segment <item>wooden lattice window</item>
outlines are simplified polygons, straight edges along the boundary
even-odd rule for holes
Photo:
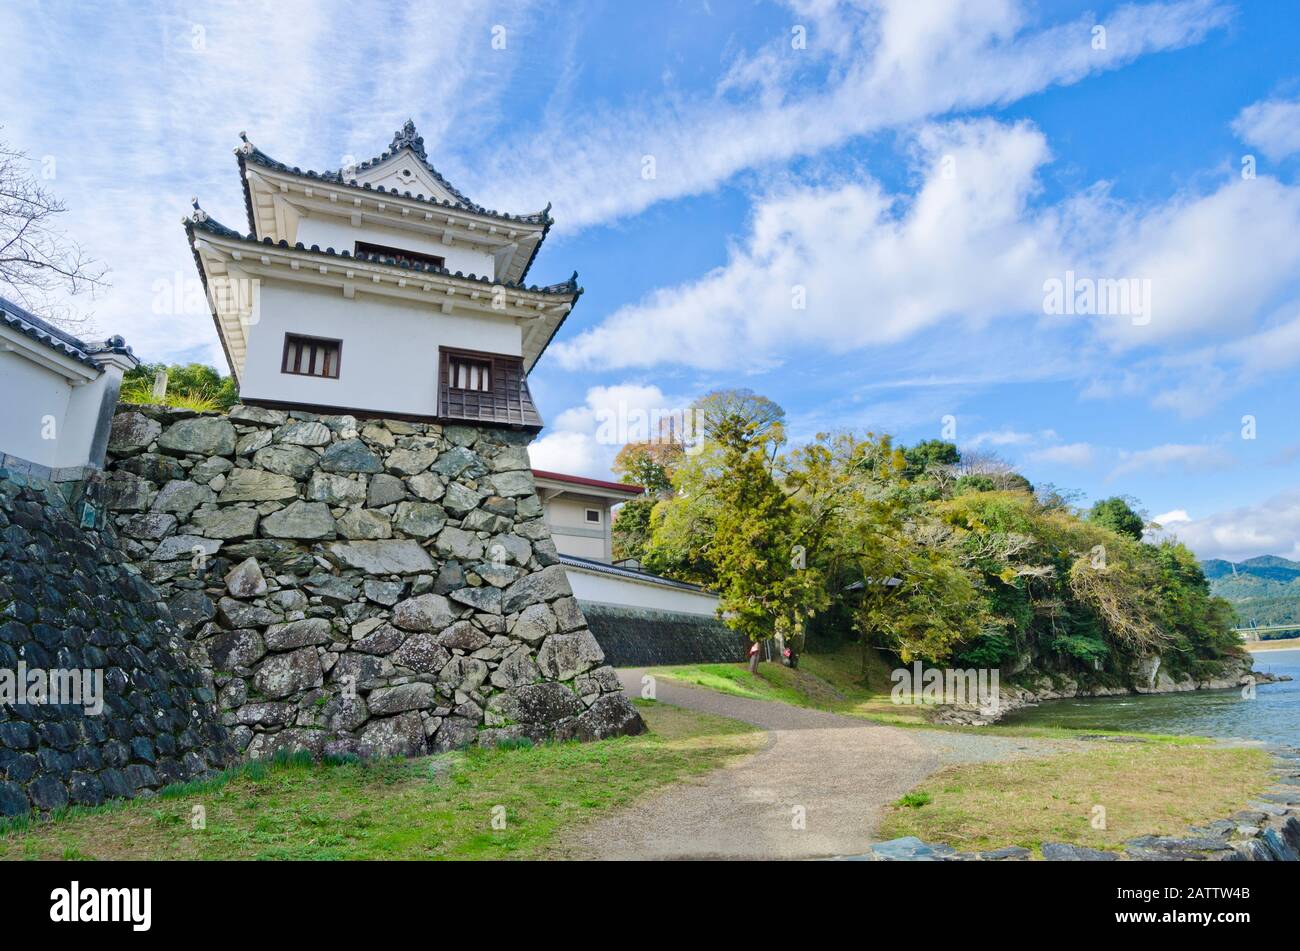
[[[354,253],[357,257],[362,258],[367,256],[391,259],[400,265],[427,265],[442,269],[446,266],[444,257],[404,249],[367,242],[356,241],[354,247]]]
[[[448,361],[449,370],[448,385],[451,389],[491,392],[491,362],[487,360],[475,359],[454,355]]]
[[[341,340],[290,334],[286,334],[282,362],[282,373],[338,379],[341,357]]]
[[[439,417],[451,421],[461,421],[540,429],[542,422],[531,398],[521,357],[441,347],[439,371]]]

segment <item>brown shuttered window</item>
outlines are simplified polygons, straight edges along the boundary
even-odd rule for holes
[[[341,354],[341,340],[286,334],[282,364],[282,373],[338,379]]]
[[[511,356],[441,347],[439,369],[439,416],[445,420],[484,423],[534,429],[541,429],[542,421],[534,405],[527,385],[522,358]]]

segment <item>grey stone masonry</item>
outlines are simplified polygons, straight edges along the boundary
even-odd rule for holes
[[[93,502],[98,480],[57,484],[0,467],[0,818],[47,813],[72,805],[95,806],[111,798],[128,798],[201,776],[236,761],[235,749],[217,714],[214,692],[187,657],[187,646],[158,590],[143,578],[119,543],[113,528],[99,523]]]
[[[575,602],[538,504],[526,453],[527,433],[498,428],[371,420],[237,405],[227,414],[201,414],[161,407],[122,406],[115,418],[107,468],[108,504],[127,553],[166,597],[217,697],[221,718],[244,756],[259,759],[287,749],[318,755],[408,756],[512,739],[593,739],[640,733],[645,724],[625,697]]]

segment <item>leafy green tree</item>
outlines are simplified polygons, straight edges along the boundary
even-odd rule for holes
[[[745,412],[733,410],[718,415],[711,424],[711,435],[722,447],[722,473],[715,487],[717,503],[713,549],[720,609],[726,624],[757,643],[777,635],[796,641],[802,637],[806,621],[825,600],[822,583],[801,552],[789,499],[772,477],[764,452],[767,430]],[[755,670],[760,655],[751,654],[751,670]]]
[[[961,461],[961,455],[955,444],[941,440],[934,439],[924,441],[902,451],[907,463],[906,478],[915,479],[939,466],[956,465]]]
[[[872,648],[902,656],[979,667],[1017,662],[1109,684],[1127,682],[1137,660],[1158,652],[1169,669],[1204,677],[1222,671],[1225,660],[1240,657],[1230,605],[1212,596],[1192,553],[1173,543],[1154,545],[1141,542],[1142,514],[1127,500],[1106,500],[1082,518],[1073,495],[1046,484],[1035,489],[1008,464],[989,453],[961,456],[954,446],[936,441],[900,451],[887,435],[819,435],[809,443],[779,456],[784,437],[780,407],[747,391],[728,391],[703,398],[706,435],[699,452],[682,457],[670,472],[672,492],[628,524],[650,534],[644,563],[652,570],[710,585],[721,592],[729,623],[756,640],[796,630],[816,611],[819,630],[830,622],[855,631],[863,647],[864,671]]]
[[[1088,512],[1087,520],[1107,528],[1121,535],[1140,540],[1145,526],[1145,521],[1142,515],[1134,510],[1127,499],[1120,497],[1113,497],[1097,501]]]
[[[658,499],[642,497],[630,500],[619,506],[611,527],[613,560],[618,561],[634,559],[641,563],[645,563],[647,551],[652,537],[652,515]]]
[[[644,564],[647,560],[653,532],[653,513],[659,501],[672,496],[672,475],[685,455],[685,446],[667,433],[663,438],[652,441],[633,442],[624,446],[615,458],[612,468],[623,482],[644,487],[645,495],[622,504],[618,509],[611,528],[614,560],[635,559]]]
[[[959,477],[955,484],[954,492],[959,495],[968,492],[983,492],[994,491],[997,487],[995,481],[991,476],[979,474],[973,474]]]

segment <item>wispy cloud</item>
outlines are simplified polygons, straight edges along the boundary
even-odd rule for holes
[[[712,100],[684,99],[666,87],[657,104],[613,105],[541,130],[529,130],[487,158],[479,176],[501,207],[522,207],[540,193],[554,198],[560,228],[578,228],[633,215],[658,202],[706,192],[743,171],[815,154],[858,137],[958,111],[1005,105],[1034,93],[1124,65],[1145,54],[1194,44],[1229,21],[1231,12],[1223,3],[1207,0],[1120,6],[1106,18],[1106,48],[1094,48],[1091,16],[1040,28],[1031,24],[1026,4],[1013,0],[970,3],[963,0],[861,0],[849,3],[795,3],[791,22],[807,26],[807,47],[796,49],[788,32],[751,54],[739,56],[729,66]],[[799,72],[801,59],[816,60],[828,79],[812,91],[788,88],[780,81]],[[647,159],[653,160],[653,177],[646,177]]]
[[[1025,461],[1032,464],[1045,464],[1079,468],[1091,466],[1095,462],[1096,452],[1093,446],[1085,442],[1075,442],[1033,450],[1025,455]]]
[[[583,403],[567,409],[554,418],[543,436],[532,443],[529,449],[530,458],[535,468],[608,479],[615,454],[629,441],[642,441],[657,435],[657,420],[687,410],[691,397],[666,395],[658,386],[629,382],[615,385],[590,387],[587,391]]]
[[[1232,129],[1243,142],[1257,148],[1270,159],[1278,161],[1300,151],[1300,99],[1274,99],[1257,102],[1246,107],[1233,122]]]
[[[559,360],[568,367],[615,368],[675,363],[707,368],[776,361],[803,347],[841,353],[896,343],[942,323],[951,331],[987,327],[993,320],[1018,317],[1021,340],[1031,329],[1124,350],[1204,337],[1238,337],[1258,324],[1271,303],[1296,285],[1300,266],[1300,188],[1270,178],[1228,179],[1203,195],[1179,194],[1165,202],[1131,206],[1113,199],[1104,182],[1045,205],[1039,201],[1041,171],[1051,158],[1046,137],[1029,124],[975,120],[923,127],[916,135],[914,154],[921,183],[913,194],[891,194],[870,177],[828,186],[793,187],[759,199],[748,231],[725,265],[687,283],[664,288],[617,310],[599,325],[555,347]],[[1044,315],[1044,282],[1076,273],[1083,278],[1148,282],[1152,305],[1146,313],[1106,317]],[[1278,329],[1278,342],[1292,348],[1288,331]]]
[[[1201,444],[1179,444],[1169,443],[1141,450],[1121,450],[1119,454],[1120,462],[1111,470],[1108,480],[1142,471],[1165,472],[1171,471],[1190,472],[1205,472],[1229,468],[1235,464],[1233,456],[1220,446]]]

